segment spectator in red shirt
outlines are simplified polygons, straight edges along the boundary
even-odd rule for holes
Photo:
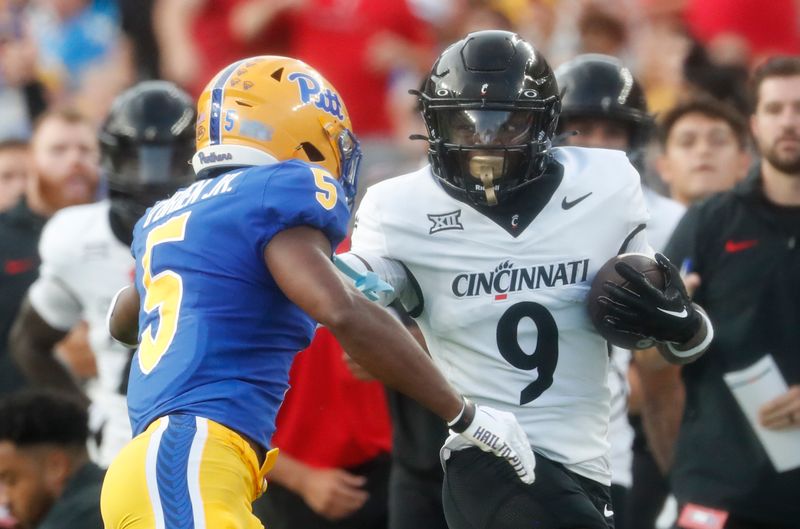
[[[256,55],[286,55],[289,37],[289,27],[286,22],[289,10],[301,4],[302,0],[186,0],[155,0],[153,11],[154,30],[160,53],[160,67],[162,77],[181,85],[197,97],[207,82],[224,66],[241,58]]]
[[[382,529],[387,525],[388,479],[390,466],[391,428],[384,388],[380,382],[363,382],[353,376],[344,361],[344,352],[328,330],[320,326],[310,347],[297,355],[290,372],[290,389],[278,415],[272,445],[280,449],[280,455],[275,466],[268,475],[269,492],[254,504],[254,512],[261,520],[268,520],[270,529],[321,529],[325,528]]]
[[[342,97],[348,104],[348,109],[354,128],[358,133],[364,155],[360,187],[363,191],[372,183],[417,167],[424,155],[421,143],[407,141],[408,133],[424,131],[420,123],[419,130],[397,130],[409,124],[399,116],[415,113],[414,100],[407,95],[407,90],[418,86],[421,73],[426,72],[435,54],[435,41],[432,27],[413,13],[410,0],[301,0],[303,7],[294,12],[291,55],[313,66],[340,91]],[[403,93],[402,99],[392,98],[391,93]]]
[[[717,62],[734,62],[738,57],[725,57],[731,53],[745,55],[745,59],[756,61],[763,57],[776,54],[800,54],[800,34],[798,30],[798,3],[794,0],[771,0],[767,2],[760,0],[690,0],[685,7],[685,18],[692,34],[708,47],[712,55],[716,55]]]

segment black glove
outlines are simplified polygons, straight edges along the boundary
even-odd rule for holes
[[[616,263],[615,270],[630,283],[624,288],[608,281],[604,285],[604,289],[608,296],[601,297],[597,300],[608,308],[608,314],[601,323],[617,331],[648,337],[661,342],[685,343],[695,335],[702,324],[702,317],[694,307],[683,283],[678,270],[664,255],[657,253],[655,259],[665,276],[665,286],[663,292],[651,284],[645,276],[624,262]]]

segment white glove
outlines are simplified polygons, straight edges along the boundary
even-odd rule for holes
[[[476,405],[465,398],[465,405],[460,415],[448,424],[453,431],[459,434],[471,444],[507,460],[523,483],[532,484],[535,479],[535,458],[526,435],[512,413],[500,411],[492,408]]]

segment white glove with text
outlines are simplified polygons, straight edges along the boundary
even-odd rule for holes
[[[466,404],[458,417],[448,423],[452,431],[470,444],[507,460],[523,483],[532,484],[535,479],[535,457],[529,443],[527,436],[512,413],[506,412],[483,406],[479,406],[464,398]],[[451,435],[445,444],[445,449],[459,449],[458,444],[463,448],[463,443],[458,442],[455,435]]]

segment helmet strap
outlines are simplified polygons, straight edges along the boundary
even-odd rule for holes
[[[487,203],[490,207],[496,205],[498,201],[494,187],[494,180],[495,174],[502,174],[504,161],[504,157],[494,156],[479,155],[471,158],[469,162],[469,169],[472,176],[480,180],[483,185]]]

